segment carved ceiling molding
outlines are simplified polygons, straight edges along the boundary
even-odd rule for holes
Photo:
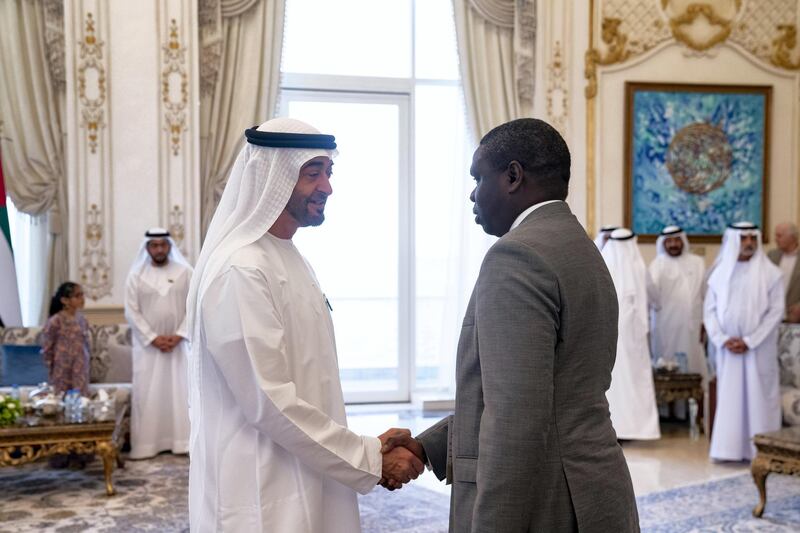
[[[742,0],[728,0],[728,3],[734,2],[735,11],[732,16],[726,17],[719,13],[713,2],[702,2],[692,3],[685,7],[683,11],[675,14],[672,13],[672,0],[661,0],[661,7],[669,18],[669,24],[672,34],[675,39],[691,49],[699,52],[703,52],[727,40],[733,29],[734,21],[741,11]],[[714,29],[710,36],[696,37],[691,30],[696,23],[701,22],[701,18],[705,20],[705,24]]]
[[[677,41],[693,52],[705,54],[710,52],[717,46],[728,41],[737,44],[761,61],[786,70],[800,70],[800,52],[797,48],[797,20],[798,0],[710,0],[687,3],[674,0],[598,0],[601,23],[600,41],[587,50],[585,57],[586,98],[594,98],[597,87],[597,67],[624,63],[668,41]],[[702,36],[696,35],[693,31],[698,24],[705,29]],[[592,18],[595,10],[592,5]]]
[[[78,80],[78,91],[81,120],[80,127],[86,129],[87,143],[91,153],[96,154],[100,137],[98,132],[106,127],[104,119],[105,114],[106,90],[106,69],[103,58],[103,41],[97,39],[94,16],[90,12],[86,14],[83,37],[79,44],[79,60],[77,68]],[[91,88],[88,80],[90,72],[94,72]]]
[[[180,154],[182,134],[186,129],[186,123],[189,79],[186,67],[186,48],[182,46],[179,40],[179,29],[175,19],[171,19],[169,27],[169,39],[162,47],[163,53],[163,63],[161,75],[162,89],[162,102],[164,114],[164,130],[168,133],[170,140],[170,147],[174,157]]]

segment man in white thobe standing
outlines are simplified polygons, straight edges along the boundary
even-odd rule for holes
[[[648,343],[648,307],[656,304],[654,289],[642,257],[638,249],[636,237],[629,229],[622,228],[613,231],[602,252],[615,286],[619,307],[618,338],[616,359],[612,372],[611,384],[607,396],[612,423],[619,439],[626,440],[647,440],[660,438],[660,429],[654,388],[653,373]]]
[[[336,145],[333,138],[296,119],[278,118],[246,131],[247,142],[240,152],[208,231],[195,271],[187,306],[192,342],[190,362],[190,410],[191,426],[189,500],[191,532],[350,533],[361,531],[356,492],[367,493],[383,478],[403,484],[414,478],[425,468],[420,460],[404,447],[381,455],[382,438],[361,436],[347,429],[330,308],[311,267],[290,240],[300,227],[321,225],[328,196],[332,193],[330,181]]]
[[[603,225],[600,229],[595,238],[594,242],[598,249],[602,252],[605,245],[610,237],[611,233],[618,228],[618,226],[608,225]]]
[[[662,231],[656,242],[657,255],[648,268],[658,297],[659,309],[653,310],[651,324],[651,343],[652,355],[655,361],[673,362],[681,364],[680,371],[700,374],[703,378],[704,387],[707,377],[707,367],[705,355],[701,341],[701,328],[703,319],[704,261],[699,257],[690,253],[688,239],[685,232],[678,226],[667,226]]]
[[[704,324],[710,341],[715,347],[717,382],[717,406],[710,448],[710,458],[717,460],[739,461],[752,459],[755,450],[751,440],[755,434],[779,429],[781,425],[781,414],[777,349],[778,328],[784,313],[784,289],[781,270],[770,262],[762,248],[760,230],[750,222],[735,223],[727,229],[716,267],[709,278],[704,307]]]
[[[125,314],[133,332],[132,368],[133,374],[131,405],[131,459],[151,458],[163,450],[182,455],[188,452],[189,426],[188,410],[187,359],[186,303],[192,270],[166,229],[155,228],[148,230],[126,281]]]

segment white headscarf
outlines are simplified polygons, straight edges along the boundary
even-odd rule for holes
[[[717,317],[723,325],[732,289],[736,291],[736,299],[748,316],[747,325],[750,330],[754,329],[769,306],[768,295],[770,289],[775,281],[782,278],[782,273],[768,258],[763,250],[761,232],[750,222],[741,222],[730,225],[724,232],[723,243],[708,280],[709,288],[715,290]],[[757,235],[757,249],[748,262],[751,269],[751,279],[741,286],[731,287],[731,280],[740,255],[741,235]]]
[[[634,311],[637,319],[641,322],[645,331],[649,329],[648,310],[647,271],[646,266],[637,245],[637,238],[630,229],[621,228],[613,231],[605,246],[602,250],[602,254],[613,280],[620,305],[633,300],[635,307]]]
[[[664,228],[656,241],[656,247],[657,257],[666,256],[676,260],[685,257],[689,252],[689,242],[686,233],[678,226],[671,225]],[[668,254],[664,246],[664,241],[668,238],[673,238],[676,237],[680,237],[684,245],[682,254],[678,257],[674,257]]]
[[[605,236],[609,234],[618,228],[618,226],[609,225],[605,225],[601,227],[594,240],[594,242],[598,249],[602,252],[605,242]]]
[[[166,229],[154,227],[149,229],[146,233],[143,241],[137,253],[137,255],[129,271],[129,275],[140,273],[150,262],[151,258],[147,250],[147,243],[152,240],[160,239],[164,239],[168,241],[170,245],[170,251],[168,257],[170,263],[180,264],[192,268],[181,252],[179,248]],[[147,236],[149,235],[158,235],[156,236]]]
[[[332,158],[338,153],[334,150],[298,148],[278,148],[257,146],[247,142],[241,150],[234,164],[219,204],[212,219],[194,271],[187,302],[187,322],[188,330],[193,339],[197,336],[196,323],[203,295],[222,267],[235,251],[254,242],[267,233],[287,204],[298,178],[302,165],[315,157],[324,156]],[[260,131],[309,134],[319,134],[318,130],[303,122],[288,118],[275,118],[256,128]]]

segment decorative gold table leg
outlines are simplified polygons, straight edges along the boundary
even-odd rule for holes
[[[753,510],[753,516],[759,518],[763,515],[766,503],[766,479],[769,473],[769,460],[757,454],[752,463],[751,468],[752,476],[759,492],[760,498],[759,504]]]
[[[115,447],[110,441],[101,441],[97,443],[97,452],[101,455],[103,462],[107,495],[110,496],[116,494],[112,484],[112,473],[114,468],[114,464],[117,458],[117,452]]]

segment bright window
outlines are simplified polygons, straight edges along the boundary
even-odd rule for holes
[[[287,0],[280,114],[307,121],[325,133],[335,134],[340,153],[334,164],[333,192],[326,209],[326,222],[319,228],[303,229],[294,237],[299,249],[310,261],[332,305],[342,382],[346,401],[408,401],[411,391],[453,389],[455,352],[462,317],[488,239],[473,222],[468,197],[473,185],[468,172],[472,152],[462,96],[451,0]]]

